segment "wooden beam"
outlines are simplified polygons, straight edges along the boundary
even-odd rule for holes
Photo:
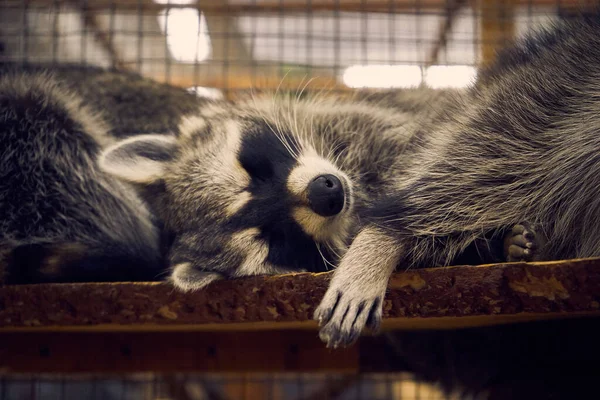
[[[497,51],[507,45],[514,40],[516,30],[515,23],[515,10],[518,0],[495,0],[493,1],[479,0],[479,10],[480,32],[479,37],[481,53],[480,65],[485,66],[489,65],[495,60]]]
[[[565,368],[582,367],[587,361],[598,360],[597,334],[600,318],[495,327],[496,333],[489,328],[473,330],[425,332],[399,332],[400,336],[392,335],[393,340],[383,336],[362,336],[354,347],[327,350],[314,331],[298,330],[285,331],[189,332],[14,332],[0,333],[0,374],[39,373],[79,374],[96,373],[115,374],[149,372],[156,374],[187,373],[185,372],[227,374],[304,373],[310,372],[348,374],[410,371],[410,366],[403,357],[404,350],[395,347],[394,342],[429,346],[443,342],[445,347],[457,342],[465,353],[465,357],[472,358],[481,346],[481,338],[490,337],[489,343],[513,354],[534,339],[532,355],[536,354],[536,349],[547,349],[547,359],[555,363],[564,360],[581,359],[581,364],[564,362]],[[465,347],[465,337],[475,340],[472,347]],[[434,356],[442,350],[436,345],[431,350]],[[326,392],[332,394],[339,388],[329,386]]]
[[[167,373],[192,371],[221,373],[260,372],[331,372],[353,374],[364,372],[390,371],[396,361],[389,359],[390,348],[381,336],[363,336],[357,345],[346,349],[328,350],[319,339],[311,315],[327,287],[330,273],[258,277],[218,282],[198,293],[181,294],[165,283],[100,283],[5,286],[0,288],[0,371],[72,373],[99,372],[144,372]],[[600,258],[541,263],[512,263],[483,266],[464,266],[421,270],[397,273],[392,276],[384,304],[384,330],[436,329],[441,330],[502,324],[512,322],[599,316],[600,306]]]
[[[344,373],[356,373],[360,367],[358,346],[335,352],[325,348],[314,332],[297,331],[279,332],[164,332],[108,333],[87,332],[83,333],[0,333],[0,370],[13,373],[26,372],[96,373],[101,372],[121,373],[134,371],[161,373],[184,372],[236,373],[247,372],[305,372],[314,371]]]
[[[417,8],[420,12],[433,11],[437,12],[445,10],[447,6],[447,0],[313,0],[309,2],[305,0],[259,0],[248,2],[230,0],[230,2],[217,2],[179,5],[171,4],[168,8],[185,8],[194,7],[204,10],[232,14],[269,13],[292,12],[305,13],[310,5],[310,9],[315,12],[345,11],[352,12],[397,13],[414,12]],[[166,6],[149,0],[88,0],[87,7],[91,9],[107,9],[114,6],[119,10],[139,11],[141,5],[145,12],[157,12]],[[586,6],[592,7],[600,2],[597,0],[590,0],[582,4],[581,0],[560,0],[560,9],[577,9]],[[557,7],[557,0],[515,0],[516,5],[526,6],[531,5],[536,6]],[[48,7],[63,4],[71,0],[26,0],[27,5],[37,7]],[[23,0],[5,0],[2,6],[23,8]],[[488,4],[493,4],[497,0],[482,0]]]
[[[25,334],[16,335],[2,334],[1,355],[2,364],[9,366],[12,372],[36,371],[41,372],[88,372],[111,371],[116,373],[127,371],[152,371],[157,373],[174,371],[237,372],[305,371],[316,370],[335,372],[355,372],[358,368],[358,353],[356,348],[338,352],[332,357],[315,335],[308,335],[304,332],[282,332],[266,334],[261,332],[247,332],[243,337],[236,333],[189,333],[169,333],[103,334],[88,333],[50,334],[45,335]],[[9,349],[5,343],[13,343]]]
[[[433,47],[427,60],[427,66],[429,66],[437,64],[439,60],[439,56],[441,51],[446,48],[448,37],[452,30],[455,19],[459,12],[468,2],[468,0],[448,0],[444,18],[439,28],[438,38]]]
[[[213,51],[212,58],[218,60],[226,60],[233,63],[250,64],[252,61],[251,49],[248,49],[243,39],[244,35],[239,29],[236,21],[232,15],[228,13],[218,12],[213,9],[217,6],[227,2],[220,0],[202,0],[202,6],[208,6],[203,8],[209,34],[211,38],[211,42]]]
[[[217,75],[216,73],[208,75],[199,75],[197,78],[190,74],[173,74],[168,78],[168,83],[175,86],[186,88],[197,86],[221,89],[222,90],[232,90],[249,91],[251,90],[262,91],[288,90],[299,91],[303,89],[310,90],[344,92],[350,92],[354,90],[332,78],[308,77],[304,78],[288,77],[283,79],[274,74],[269,76],[261,73],[259,68],[257,75],[236,71],[235,67],[231,66],[231,75]],[[166,82],[165,76],[154,76],[146,74],[145,77],[161,82]],[[235,93],[230,93],[231,96],[235,97]]]
[[[114,45],[114,37],[112,36],[112,32],[107,32],[101,28],[97,15],[98,10],[91,9],[75,0],[68,0],[68,3],[72,5],[75,9],[81,13],[82,21],[83,25],[89,29],[100,46],[106,51],[110,58],[112,67],[115,67],[121,69],[125,69],[125,65],[123,64],[122,59]],[[113,10],[115,7],[111,7]]]
[[[0,332],[69,331],[116,332],[155,332],[176,331],[217,332],[300,329],[315,331],[317,327],[311,316],[327,289],[330,273],[314,274],[304,273],[278,276],[261,276],[217,282],[197,293],[180,293],[166,283],[98,283],[0,286]],[[418,270],[394,274],[390,280],[388,294],[384,302],[384,329],[451,329],[531,320],[600,315],[600,258],[541,263],[512,263],[483,266],[468,266]]]

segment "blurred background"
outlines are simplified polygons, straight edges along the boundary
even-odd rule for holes
[[[140,399],[153,400],[235,400],[239,399],[276,400],[290,399],[297,400],[324,400],[328,399],[351,400],[382,400],[386,399],[429,400],[458,399],[454,396],[445,397],[439,389],[417,381],[409,373],[352,375],[311,373],[301,374],[288,373],[274,374],[195,374],[162,376],[146,373],[124,376],[58,375],[20,376],[13,375],[2,383],[3,393],[2,399],[38,399],[99,400],[103,399],[134,400]]]
[[[75,63],[136,71],[147,77],[190,89],[207,96],[232,96],[238,91],[253,88],[274,89],[279,86],[296,89],[310,81],[309,87],[325,87],[343,90],[358,88],[403,88],[424,85],[436,88],[467,86],[476,76],[476,67],[493,59],[496,49],[534,28],[543,26],[553,19],[567,16],[574,10],[597,3],[591,0],[256,0],[30,0],[26,1],[2,0],[0,4],[0,60],[21,63]]]
[[[597,5],[597,1],[560,0],[189,0],[0,0],[0,63],[25,64],[65,64],[88,65],[138,73],[151,79],[181,87],[205,97],[230,99],[245,91],[277,88],[351,91],[359,88],[386,89],[428,86],[433,88],[466,87],[477,78],[477,67],[492,62],[498,49],[532,29],[541,28],[557,18],[567,18],[580,9]],[[153,399],[157,400],[284,399],[447,399],[438,388],[419,382],[407,372],[351,375],[315,373],[252,374],[155,374],[151,373],[120,375],[18,375],[0,371],[0,400],[43,399]]]

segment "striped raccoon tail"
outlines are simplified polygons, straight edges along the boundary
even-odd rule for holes
[[[151,281],[160,280],[164,272],[163,261],[159,255],[152,251],[148,251],[145,255],[138,250],[127,249],[123,244],[101,247],[73,242],[58,243],[54,242],[38,242],[22,243],[11,241],[0,241],[0,284],[48,283],[65,282]]]

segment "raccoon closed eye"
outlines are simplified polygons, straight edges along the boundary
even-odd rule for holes
[[[273,177],[273,166],[271,162],[268,158],[262,157],[253,157],[243,154],[241,154],[239,158],[240,163],[242,166],[252,178],[255,178],[261,180],[267,180]]]

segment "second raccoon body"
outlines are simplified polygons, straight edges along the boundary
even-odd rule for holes
[[[157,280],[165,273],[160,221],[156,220],[148,206],[130,185],[119,181],[99,168],[98,158],[103,148],[115,142],[117,138],[147,133],[170,134],[183,114],[196,109],[201,102],[197,97],[182,90],[157,84],[135,75],[84,67],[65,66],[49,68],[41,65],[21,66],[2,64],[0,68],[0,283],[23,283],[121,280]]]
[[[322,325],[321,337],[332,346],[351,343],[369,320],[377,322],[381,317],[381,304],[391,272],[399,265],[405,268],[453,264],[459,255],[471,246],[484,255],[492,248],[492,244],[513,226],[524,221],[547,242],[535,250],[537,260],[551,260],[600,256],[600,152],[600,94],[597,82],[600,75],[600,15],[591,15],[560,23],[551,30],[530,37],[521,44],[500,54],[498,64],[482,73],[483,79],[461,99],[456,99],[460,113],[449,113],[437,124],[424,126],[425,133],[418,139],[421,150],[412,155],[414,163],[399,176],[396,185],[370,209],[369,223],[357,236],[335,272],[330,287],[315,315]]]

